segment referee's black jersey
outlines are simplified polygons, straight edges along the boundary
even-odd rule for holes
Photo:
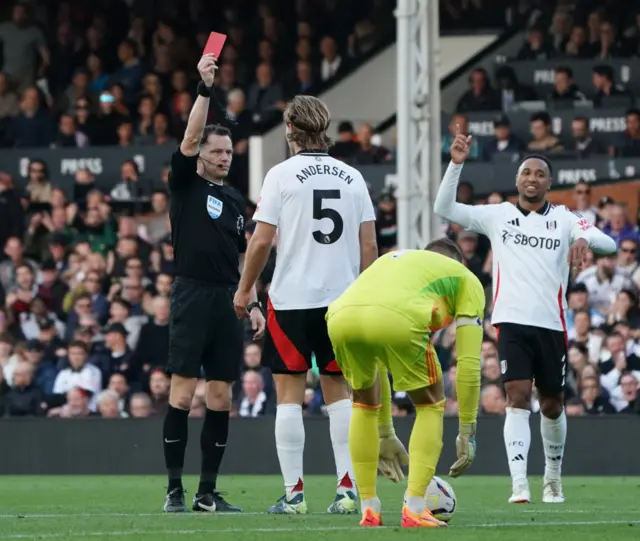
[[[240,193],[232,187],[214,184],[197,174],[197,155],[192,157],[186,156],[179,149],[172,155],[171,168],[168,183],[171,195],[170,214],[174,252],[174,275],[216,285],[229,286],[237,285],[239,281],[239,257],[246,249],[244,220],[245,202]]]

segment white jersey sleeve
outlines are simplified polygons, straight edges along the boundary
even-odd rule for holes
[[[277,227],[280,223],[281,205],[281,192],[278,177],[276,172],[276,168],[271,168],[265,177],[257,207],[252,220],[266,223]]]
[[[434,205],[434,210],[439,216],[464,228],[464,229],[489,236],[493,230],[495,217],[499,215],[499,205],[483,205],[475,206],[457,203],[456,199],[458,183],[463,166],[450,162],[438,191]]]
[[[610,237],[592,225],[590,221],[577,212],[570,211],[565,207],[566,212],[569,222],[572,243],[579,239],[583,239],[587,241],[590,249],[599,254],[609,254],[617,252],[616,242]]]

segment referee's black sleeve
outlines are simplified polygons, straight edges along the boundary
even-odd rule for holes
[[[198,154],[194,156],[185,156],[179,148],[173,153],[171,160],[171,169],[168,180],[168,185],[171,190],[178,190],[183,189],[196,178]]]

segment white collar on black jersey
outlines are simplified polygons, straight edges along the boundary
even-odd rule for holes
[[[537,213],[541,215],[547,215],[551,208],[551,204],[547,201],[546,200],[544,204],[542,207],[535,211]],[[525,209],[520,206],[519,202],[516,203],[516,208],[525,216],[529,215],[531,211]]]

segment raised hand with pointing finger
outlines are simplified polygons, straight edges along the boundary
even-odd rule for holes
[[[463,134],[461,133],[459,125],[456,125],[456,135],[451,145],[450,151],[452,163],[459,165],[465,162],[469,155],[472,136]]]

